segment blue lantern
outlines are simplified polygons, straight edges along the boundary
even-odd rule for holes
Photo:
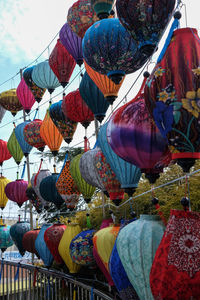
[[[19,251],[22,256],[25,254],[25,250],[22,243],[23,237],[26,232],[30,231],[30,223],[23,221],[19,221],[10,227],[10,233],[11,237]]]
[[[0,248],[3,253],[7,248],[12,246],[13,245],[13,241],[10,235],[10,226],[8,225],[3,224],[2,219],[0,219],[0,224],[1,222],[0,229]]]
[[[25,157],[27,157],[30,152],[31,151],[33,147],[26,142],[24,138],[24,133],[23,135],[24,127],[31,122],[29,121],[31,120],[27,121],[26,121],[16,126],[15,131],[15,135],[18,142],[23,152]]]
[[[108,122],[101,127],[101,128],[99,132],[98,139],[99,146],[101,149],[104,155],[112,170],[113,170],[121,184],[121,188],[125,189],[125,193],[126,192],[131,196],[137,187],[141,176],[141,169],[132,164],[120,158],[112,149],[108,143],[107,138],[107,130]]]
[[[48,267],[50,267],[54,259],[50,251],[45,242],[44,238],[44,234],[47,228],[48,228],[53,225],[51,224],[43,224],[43,225],[35,241],[35,246],[36,250],[40,257],[43,261],[45,266]]]

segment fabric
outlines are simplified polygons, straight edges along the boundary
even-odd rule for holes
[[[23,132],[25,141],[30,145],[37,148],[39,150],[44,150],[45,145],[46,145],[40,134],[40,128],[42,124],[42,120],[36,119],[32,121],[25,126]]]
[[[15,129],[13,129],[12,133],[9,138],[8,140],[7,147],[10,153],[17,164],[19,165],[24,155],[22,150],[17,140],[15,133]]]
[[[109,15],[111,10],[112,10],[112,8],[114,0],[100,0],[102,1],[96,0],[91,0],[91,3],[98,17],[100,13],[101,14],[105,15],[103,14],[105,14]]]
[[[26,83],[24,79],[25,78],[22,78],[17,88],[16,93],[18,98],[24,109],[26,113],[29,113],[31,109],[35,102],[35,99],[32,93]]]
[[[30,89],[35,99],[38,103],[40,102],[46,90],[46,89],[41,88],[36,85],[32,79],[32,74],[33,68],[36,66],[31,66],[33,67],[26,68],[23,73],[23,77],[27,85]]]
[[[35,245],[35,241],[40,231],[39,229],[34,229],[36,230],[31,230],[27,232],[23,235],[22,243],[25,250],[31,253],[36,254],[39,258],[38,252],[36,250]]]
[[[49,205],[47,201],[46,202],[42,196],[41,197],[40,189],[39,189],[41,181],[48,176],[49,176],[53,173],[49,172],[51,171],[47,169],[43,169],[39,171],[40,172],[36,174],[32,174],[31,180],[31,184],[34,190],[41,202],[43,207],[48,207],[48,205]]]
[[[6,185],[5,189],[5,193],[9,200],[13,201],[17,203],[20,208],[24,202],[28,200],[28,198],[26,195],[26,190],[28,186],[28,181],[24,181],[23,179],[17,179],[17,180],[10,182]]]
[[[7,142],[1,139],[0,140],[0,165],[2,165],[4,161],[10,159],[12,157],[7,147]]]
[[[6,110],[2,107],[4,106],[0,105],[0,123],[1,123],[4,116],[6,112]]]
[[[15,129],[15,135],[18,142],[25,156],[27,156],[31,151],[33,147],[25,141],[23,133],[25,126],[31,122],[32,121],[28,120],[26,121],[25,121],[17,125]]]
[[[3,209],[4,209],[7,203],[8,199],[8,198],[5,193],[5,189],[6,185],[10,182],[10,180],[3,176],[0,176],[0,208]]]
[[[24,221],[20,221],[11,226],[10,230],[10,234],[15,244],[19,251],[22,256],[25,254],[25,250],[22,243],[23,236],[26,232],[30,230],[30,223]]]
[[[9,111],[15,116],[17,112],[23,109],[23,108],[18,98],[16,93],[16,89],[10,89],[10,90],[3,92],[0,95],[0,105],[5,109]]]
[[[8,225],[0,225],[0,248],[3,253],[7,248],[12,246],[13,245],[13,241],[10,235],[10,226]]]
[[[53,257],[45,242],[44,237],[45,231],[53,224],[43,224],[37,237],[35,241],[35,246],[36,250],[40,257],[43,261],[45,266],[50,267],[53,261]]]

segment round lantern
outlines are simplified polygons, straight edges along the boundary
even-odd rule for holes
[[[45,242],[44,237],[45,231],[53,224],[43,224],[37,237],[35,241],[35,248],[40,257],[43,261],[45,266],[48,267],[50,267],[52,265],[53,261],[53,257],[50,251]]]
[[[13,116],[15,116],[17,112],[23,109],[23,108],[18,98],[16,93],[16,89],[10,89],[10,90],[3,92],[0,95],[0,105],[5,109],[11,112]]]
[[[24,128],[23,133],[25,141],[30,145],[37,148],[39,151],[43,152],[43,151],[45,147],[45,143],[43,139],[41,138],[40,133],[40,128],[42,124],[42,120],[36,119],[34,119],[34,120],[28,123]]]
[[[108,78],[108,76],[97,72],[94,70],[84,61],[84,64],[87,72],[89,76],[97,86],[103,94],[106,100],[111,104],[113,104],[114,101],[117,97],[118,96],[118,92],[123,82],[125,77],[123,77],[123,78],[119,84],[115,84],[112,80]]]
[[[19,143],[18,143],[15,133],[15,129],[13,129],[12,133],[8,140],[7,145],[7,147],[10,153],[15,161],[17,165],[19,165],[24,155]]]
[[[12,246],[13,245],[13,241],[10,235],[10,226],[5,224],[3,224],[3,221],[1,217],[0,222],[0,248],[2,252],[6,251],[7,248]]]
[[[28,200],[28,198],[26,195],[26,190],[28,186],[28,182],[23,180],[24,179],[18,179],[16,180],[8,183],[5,188],[5,193],[9,200],[10,200],[17,203],[20,208],[24,202]]]
[[[62,109],[65,116],[66,117],[72,120],[72,121],[79,122],[86,128],[89,126],[90,122],[94,120],[94,116],[92,112],[87,105],[83,100],[80,94],[80,92],[78,89],[75,91],[71,92],[67,95],[65,97],[62,103]]]
[[[5,207],[7,203],[8,199],[8,198],[5,193],[5,189],[6,185],[11,181],[9,180],[5,177],[4,176],[0,176],[0,208],[3,210]]]
[[[104,97],[102,93],[93,81],[85,71],[80,84],[79,87],[80,94],[82,98],[94,114],[95,118],[101,123],[104,118],[107,110],[109,106],[109,104]]]
[[[106,75],[110,78],[117,84],[119,84],[125,74],[133,73],[134,72],[144,65],[147,58],[140,53],[137,49],[137,45],[130,35],[126,30],[120,23],[118,19],[105,19],[96,23],[88,29],[83,39],[83,55],[86,62],[91,67],[98,72]]]
[[[194,164],[196,158],[200,158],[200,145],[199,141],[200,123],[199,107],[200,89],[199,65],[200,55],[200,41],[196,29],[190,28],[186,28],[176,30],[166,51],[161,61],[157,64],[147,82],[145,89],[145,96],[146,104],[153,118],[163,137],[167,137],[172,153],[172,159],[178,159],[178,164],[180,164],[185,172],[189,172],[190,167]]]
[[[62,100],[58,102],[51,105],[49,111],[50,116],[53,122],[59,131],[66,142],[67,143],[69,144],[72,140],[72,139],[77,127],[77,122],[72,121],[68,118],[66,118],[62,110]]]
[[[42,197],[43,198],[48,202],[54,203],[57,207],[59,209],[64,202],[64,201],[58,192],[56,188],[56,183],[58,174],[54,173],[44,178],[43,178],[39,186],[39,190]]]
[[[35,66],[32,72],[32,78],[35,84],[41,88],[47,88],[50,94],[53,93],[54,89],[61,85],[60,84],[57,78],[51,68],[50,68],[48,60],[45,61],[40,63]]]
[[[35,99],[32,93],[26,83],[23,77],[17,88],[16,93],[19,100],[22,105],[25,112],[28,113],[29,113],[31,109],[35,102]]]
[[[12,157],[7,147],[7,142],[2,140],[1,138],[0,140],[0,166],[2,166],[4,161],[10,159]]]
[[[140,299],[154,299],[151,293],[150,286],[149,277],[151,268],[155,253],[158,247],[163,235],[164,231],[164,226],[159,216],[147,215],[141,215],[139,220],[130,223],[120,230],[117,240],[117,249],[122,263],[129,279]]]
[[[61,134],[60,134],[58,130],[51,119],[49,114],[49,110],[47,110],[46,114],[41,126],[40,127],[40,135],[50,149],[53,155],[56,156],[58,152],[63,139]]]
[[[6,112],[6,110],[2,107],[4,106],[0,105],[0,123],[1,123],[4,116]]]
[[[15,135],[18,142],[23,152],[25,157],[27,157],[31,150],[32,150],[32,146],[27,143],[24,138],[24,134],[23,134],[25,126],[31,122],[29,119],[28,121],[24,121],[24,122],[16,126],[15,131]]]
[[[62,224],[54,224],[45,230],[44,235],[44,240],[53,257],[56,262],[56,263],[61,264],[63,263],[63,261],[58,251],[58,247],[61,239],[66,228],[66,225]]]
[[[71,28],[79,37],[83,38],[84,35],[86,31],[92,24],[98,20],[98,18],[93,8],[92,9],[91,1],[89,0],[80,0],[75,2],[69,10],[68,9],[67,21]]]
[[[72,261],[70,254],[70,244],[72,240],[75,236],[81,232],[81,229],[79,225],[77,224],[70,224],[72,223],[68,224],[66,229],[60,241],[58,248],[59,253],[68,268],[70,273],[78,273],[78,272],[80,269],[80,265],[77,264]]]
[[[95,260],[93,256],[93,241],[92,241],[95,230],[85,230],[80,233],[73,238],[70,244],[70,255],[73,262],[79,265],[84,266],[91,266],[95,264]]]
[[[79,165],[82,154],[79,154],[73,158],[70,164],[70,172],[79,190],[82,194],[84,198],[84,199],[87,203],[90,202],[92,196],[96,188],[90,185],[85,181],[81,175]]]
[[[31,202],[32,204],[35,208],[37,212],[37,213],[41,213],[42,212],[42,208],[43,208],[41,200],[39,199],[32,186],[29,185],[27,189],[26,190],[26,195]]]
[[[39,259],[39,256],[36,250],[35,246],[35,242],[38,235],[40,231],[40,229],[34,229],[36,230],[31,230],[26,232],[23,236],[22,243],[25,250],[36,255]]]
[[[23,75],[23,77],[27,85],[30,89],[35,99],[38,103],[41,101],[44,94],[46,90],[45,88],[41,88],[36,85],[32,79],[32,73],[35,66],[33,66],[24,70]]]
[[[170,218],[167,225],[163,238],[156,252],[151,270],[150,277],[151,290],[154,297],[154,299],[176,299],[198,299],[200,292],[200,273],[199,260],[200,238],[200,214],[196,212],[188,212],[175,210],[171,210]]]
[[[59,33],[60,41],[66,49],[72,56],[75,60],[78,65],[81,66],[83,62],[82,47],[82,38],[81,38],[74,33],[68,23],[65,23],[62,27]]]
[[[23,236],[26,232],[30,230],[30,223],[23,221],[18,221],[18,222],[11,226],[10,230],[10,234],[15,244],[19,251],[22,256],[24,255],[26,250],[24,248],[22,242]]]

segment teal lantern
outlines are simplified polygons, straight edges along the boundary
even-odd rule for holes
[[[44,224],[43,224],[37,237],[35,241],[35,248],[40,257],[43,261],[45,266],[48,267],[50,267],[53,261],[53,257],[50,251],[45,242],[44,238],[44,234],[46,230],[47,229],[51,226],[53,225],[51,224],[46,224],[48,223]]]
[[[22,242],[24,234],[30,230],[30,223],[23,221],[19,221],[10,227],[10,233],[11,237],[19,251],[22,256],[24,255],[26,250],[24,248]]]
[[[6,251],[7,248],[12,246],[13,245],[13,241],[10,235],[10,226],[5,224],[3,224],[3,221],[1,217],[0,222],[0,248],[2,252]]]
[[[30,145],[25,141],[23,132],[26,125],[30,123],[30,119],[29,121],[25,121],[22,123],[16,126],[15,131],[15,135],[18,142],[23,152],[25,157],[27,157],[30,152],[31,151],[33,147]]]
[[[96,13],[99,18],[99,19],[103,19],[106,18],[110,15],[114,1],[112,0],[91,0],[91,3]]]

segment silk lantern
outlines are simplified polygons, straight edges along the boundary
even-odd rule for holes
[[[119,254],[120,258],[128,277],[136,292],[140,299],[154,299],[151,293],[149,277],[151,268],[155,253],[158,247],[163,235],[164,231],[164,226],[159,216],[149,215],[141,215],[139,220],[130,223],[120,230],[117,240],[117,250]]]
[[[8,140],[7,145],[7,147],[10,153],[15,161],[17,165],[19,165],[24,155],[19,143],[18,143],[15,133],[15,129],[13,129],[12,133]]]
[[[24,128],[23,132],[24,138],[27,143],[33,147],[37,148],[39,151],[43,152],[44,149],[46,144],[45,143],[43,139],[41,138],[40,133],[40,128],[42,124],[42,120],[36,119],[34,119],[34,120],[28,123]]]
[[[18,98],[16,93],[16,89],[10,89],[10,90],[2,92],[0,95],[0,105],[5,109],[11,112],[14,117],[16,115],[18,111],[22,110],[23,108]]]
[[[24,179],[17,179],[17,180],[10,182],[6,185],[5,189],[5,193],[9,200],[10,200],[17,203],[20,208],[22,206],[24,202],[28,200],[28,198],[26,195],[26,190],[28,186],[28,182],[23,180]]]
[[[11,181],[5,177],[1,175],[0,178],[0,208],[3,210],[5,207],[7,203],[8,199],[8,198],[5,193],[5,189],[6,185]]]
[[[91,0],[91,3],[99,19],[103,19],[108,17],[109,16],[112,9],[112,6],[114,2],[113,0],[103,0],[97,1],[99,0]]]
[[[42,208],[43,208],[41,200],[39,199],[32,186],[30,185],[29,184],[26,190],[26,194],[27,198],[31,201],[32,204],[35,208],[37,212],[37,213],[41,213],[42,212]]]
[[[26,83],[24,79],[22,78],[17,88],[16,93],[19,100],[23,107],[23,108],[26,113],[29,113],[31,109],[35,102],[35,99],[32,93]]]
[[[26,232],[30,230],[30,223],[29,223],[25,221],[18,221],[18,222],[11,226],[10,230],[10,234],[15,244],[19,251],[22,256],[24,255],[26,250],[24,248],[22,242],[23,236]]]
[[[12,246],[13,245],[13,241],[10,235],[10,226],[5,224],[3,224],[3,220],[1,218],[0,225],[0,248],[2,252],[6,251],[7,248]]]
[[[1,123],[4,116],[6,112],[6,110],[2,107],[4,106],[0,105],[0,123]]]
[[[25,157],[27,157],[32,149],[32,146],[27,143],[24,138],[24,134],[23,134],[25,126],[30,123],[30,119],[29,121],[25,121],[22,123],[17,125],[15,129],[15,135],[18,142],[23,152]]]
[[[70,244],[72,240],[75,236],[81,232],[81,229],[79,225],[77,224],[68,223],[67,228],[66,228],[62,237],[59,244],[58,249],[60,255],[64,261],[69,270],[70,273],[78,273],[78,272],[80,269],[80,265],[77,264],[72,261],[70,254]]]
[[[0,166],[2,166],[4,161],[10,159],[11,157],[11,155],[7,147],[7,142],[2,140],[1,138],[0,141]]]
[[[40,231],[40,229],[36,229],[28,231],[23,235],[22,243],[25,250],[31,253],[36,255],[39,259],[39,256],[36,250],[35,245],[35,241]]]
[[[61,239],[66,228],[66,225],[62,224],[53,224],[53,225],[46,229],[44,233],[44,238],[45,242],[53,257],[57,264],[62,264],[63,262],[63,261],[58,251],[58,247]]]

